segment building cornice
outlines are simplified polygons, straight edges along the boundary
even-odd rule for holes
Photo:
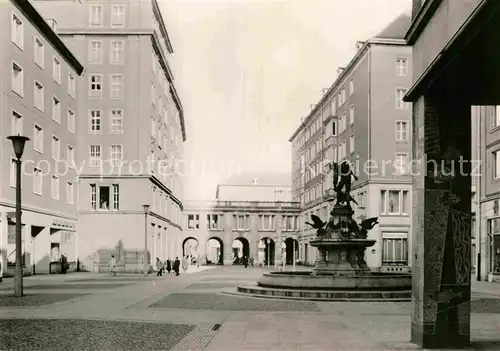
[[[325,94],[321,98],[305,119],[301,122],[299,126],[289,139],[288,141],[292,142],[305,126],[309,123],[311,118],[317,113],[319,109],[323,107],[324,102],[328,99],[332,98],[332,96],[336,94],[338,89],[342,86],[345,81],[352,73],[355,66],[367,53],[371,45],[391,45],[404,46],[406,45],[406,41],[402,39],[374,38],[369,38],[356,53],[349,63],[339,75]]]
[[[159,24],[161,33],[163,35],[166,45],[167,49],[171,55],[172,54],[175,53],[174,52],[172,44],[166,28],[164,20],[162,14],[161,16],[161,11],[158,5],[157,0],[152,0],[153,10],[153,12]]]
[[[47,38],[57,51],[71,66],[79,76],[83,73],[84,69],[83,65],[78,60],[46,21],[28,0],[11,0],[16,6],[27,18],[31,20],[34,26]]]
[[[417,13],[411,23],[405,35],[405,39],[408,45],[412,46],[418,38],[432,17],[439,7],[443,0],[426,0]]]
[[[22,211],[27,211],[43,215],[50,216],[58,218],[60,218],[72,221],[77,221],[77,217],[75,216],[71,216],[56,212],[47,211],[46,209],[42,209],[40,208],[22,205]],[[0,201],[0,206],[8,207],[13,209],[13,212],[15,209],[15,202],[14,200],[11,204],[10,202]]]
[[[263,201],[202,201],[189,200],[191,201],[185,201],[185,205],[186,211],[227,211],[225,212],[234,211],[262,212],[263,210],[277,212],[300,212],[300,203],[298,202]]]
[[[453,60],[457,58],[457,54],[469,44],[473,40],[483,27],[500,9],[500,1],[492,0],[484,0],[476,6],[476,7],[452,37],[448,41],[443,48],[434,59],[416,80],[402,100],[406,102],[413,102],[417,100],[430,85],[434,82]]]

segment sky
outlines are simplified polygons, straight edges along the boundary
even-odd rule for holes
[[[347,65],[355,53],[355,42],[375,35],[401,13],[410,11],[412,0],[218,0],[158,0],[174,50],[170,63],[174,73],[175,83],[183,104],[187,133],[187,140],[184,147],[185,166],[182,178],[185,199],[212,200],[215,196],[216,185],[237,174],[286,173],[291,173],[291,146],[288,140],[299,125],[302,116],[307,116],[313,105],[321,98],[324,88],[329,88],[335,79],[337,67]]]

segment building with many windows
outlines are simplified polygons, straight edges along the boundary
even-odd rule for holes
[[[105,269],[112,252],[117,259],[118,270],[127,271],[142,270],[145,234],[143,204],[149,204],[148,229],[149,263],[155,258],[178,255],[181,240],[182,183],[175,169],[175,160],[181,157],[186,136],[182,105],[178,95],[169,63],[173,50],[157,1],[149,0],[119,2],[99,1],[53,1],[35,0],[34,4],[42,13],[51,14],[57,23],[58,33],[86,67],[84,86],[79,92],[80,105],[77,122],[80,130],[76,157],[79,163],[79,258],[86,269],[94,270]]]
[[[11,0],[0,3],[1,29],[0,41],[3,52],[0,58],[3,69],[2,84],[0,88],[2,119],[0,130],[0,230],[0,245],[1,269],[0,276],[10,274],[15,264],[15,212],[16,174],[13,147],[6,137],[10,135],[23,135],[30,138],[25,147],[23,157],[22,192],[22,246],[26,273],[48,273],[50,261],[58,261],[62,253],[71,261],[76,261],[77,255],[76,248],[77,238],[75,234],[77,214],[77,175],[74,160],[78,149],[76,133],[78,128],[76,119],[79,109],[80,76],[84,68],[55,32],[50,22],[43,18],[27,0]]]
[[[410,22],[410,16],[401,15],[376,36],[356,45],[357,52],[347,66],[338,69],[338,77],[290,138],[292,145],[292,201],[301,202],[301,223],[307,221],[313,213],[326,220],[333,205],[334,196],[332,174],[328,172],[327,163],[349,160],[354,168],[354,172],[359,178],[353,185],[351,194],[358,204],[355,208],[355,218],[359,221],[364,218],[379,217],[379,224],[369,233],[370,239],[376,239],[377,243],[366,252],[366,260],[369,266],[385,271],[407,271],[411,265],[411,259],[408,254],[410,245],[411,191],[412,186],[409,168],[411,156],[411,105],[402,100],[412,80],[411,70],[412,52],[403,39]],[[301,260],[312,263],[316,258],[316,250],[307,244],[315,235],[314,229],[304,226],[299,239]]]

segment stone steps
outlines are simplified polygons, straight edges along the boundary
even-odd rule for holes
[[[257,297],[269,298],[305,300],[326,301],[342,301],[377,302],[387,301],[396,302],[411,301],[411,290],[393,291],[379,291],[363,290],[341,291],[300,290],[296,289],[283,289],[269,288],[257,286],[238,286],[234,294]],[[232,293],[229,291],[223,291],[226,293]]]

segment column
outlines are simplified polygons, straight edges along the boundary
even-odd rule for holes
[[[443,94],[450,93],[449,87],[440,87],[439,92],[429,92],[413,104],[413,146],[414,160],[419,161],[419,167],[413,170],[413,208],[412,239],[413,271],[412,314],[411,341],[423,348],[436,348],[461,347],[470,343],[470,308],[471,286],[470,280],[471,258],[471,192],[470,163],[462,160],[470,160],[470,140],[471,134],[470,107],[457,97],[453,101]]]

